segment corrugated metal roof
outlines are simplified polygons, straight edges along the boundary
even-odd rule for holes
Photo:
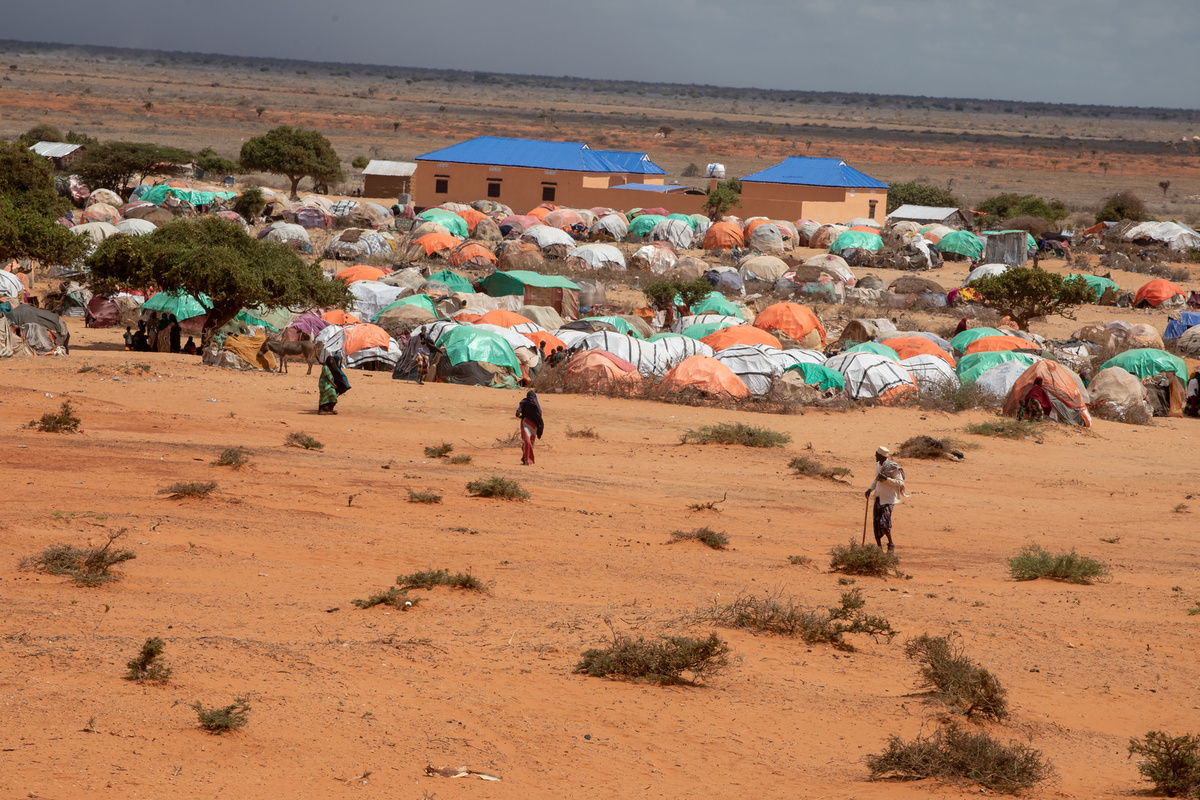
[[[54,142],[38,142],[29,148],[39,155],[48,158],[62,158],[72,153],[83,145]]]
[[[892,218],[916,221],[926,221],[939,222],[954,214],[958,213],[959,209],[954,207],[932,207],[906,204],[897,208],[887,216]]]
[[[366,168],[362,170],[362,175],[387,176],[398,176],[405,177],[414,175],[417,164],[412,162],[400,162],[384,160],[371,160]]]
[[[616,171],[633,174],[665,175],[666,171],[650,160],[648,154],[642,152],[598,150],[595,153],[614,166]]]
[[[419,156],[416,161],[427,161],[519,167],[567,171],[608,173],[625,171],[582,143],[578,142],[556,142],[516,138],[486,137],[477,138]]]
[[[829,158],[789,157],[779,164],[764,170],[742,178],[742,182],[755,182],[852,188],[889,188],[887,184],[877,180],[847,165],[841,159]]]
[[[628,183],[608,187],[611,189],[621,189],[636,190],[663,193],[670,193],[686,190],[688,187],[680,185],[667,185],[655,184],[633,183]]]

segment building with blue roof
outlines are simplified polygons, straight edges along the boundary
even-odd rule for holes
[[[414,182],[414,198],[418,205],[431,206],[447,202],[471,203],[482,198],[497,200],[521,214],[544,202],[565,206],[586,206],[590,190],[603,190],[628,183],[662,184],[666,173],[644,153],[592,149],[585,143],[482,136],[418,156]]]
[[[778,164],[742,178],[742,209],[753,209],[753,214],[788,220],[808,219],[824,222],[844,222],[857,218],[877,219],[882,223],[886,210],[888,185],[848,165],[839,158],[789,157]]]

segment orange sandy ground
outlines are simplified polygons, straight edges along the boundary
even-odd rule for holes
[[[1009,688],[1014,714],[1009,724],[986,726],[1001,737],[1032,741],[1057,766],[1058,780],[1032,793],[1036,797],[1127,797],[1145,787],[1125,753],[1128,738],[1152,729],[1196,732],[1200,694],[1196,672],[1200,561],[1194,420],[1156,420],[1150,428],[1098,422],[1092,430],[1053,428],[1043,441],[982,439],[962,433],[964,425],[988,416],[884,409],[775,416],[583,396],[544,396],[547,430],[532,468],[519,467],[519,450],[496,443],[514,432],[515,392],[392,381],[387,373],[355,374],[337,417],[316,417],[316,375],[231,372],[202,367],[195,357],[124,353],[118,331],[77,327],[72,357],[5,361],[0,397],[7,504],[0,557],[0,796],[45,798],[278,797],[480,798],[707,797],[898,798],[978,794],[978,787],[868,782],[862,758],[897,736],[931,728],[944,710],[924,696],[901,647],[906,636],[958,632],[968,650]],[[912,497],[896,511],[898,550],[907,579],[858,579],[870,612],[886,616],[903,635],[890,643],[859,638],[852,654],[772,636],[721,629],[735,656],[732,668],[702,687],[657,687],[574,675],[580,652],[620,632],[649,636],[712,629],[688,619],[699,607],[746,593],[780,591],[814,607],[835,604],[844,587],[825,569],[830,547],[860,537],[873,449],[920,433],[955,436],[973,446],[964,462],[905,462]],[[79,543],[123,527],[136,554],[117,583],[91,590],[17,568],[18,560],[59,542]],[[1112,581],[1090,586],[1008,580],[1004,561],[1027,541],[1100,558],[1111,567]],[[486,596],[432,589],[411,612],[351,605],[405,573],[428,567],[470,571],[493,585]],[[682,431],[719,421],[743,421],[792,434],[783,450],[678,444]],[[174,675],[166,686],[126,683],[123,667],[149,636],[163,636]],[[242,731],[219,738],[200,731],[190,702],[224,706],[240,695],[250,700],[250,722]],[[465,482],[494,474],[517,479],[533,496],[524,504],[467,497]],[[852,486],[795,478],[785,465],[801,452],[854,471]],[[84,422],[80,435],[43,435],[24,426],[68,398]],[[719,553],[695,543],[668,545],[669,532],[704,525],[729,533],[731,549]],[[157,492],[175,481],[208,481],[221,486],[212,500],[171,501]],[[463,766],[503,776],[502,783],[424,777],[424,765]],[[231,444],[249,447],[254,464],[241,472],[210,465]],[[474,459],[461,467],[423,457],[423,447],[445,441]],[[301,429],[327,444],[319,453],[283,447],[285,435]],[[1165,315],[1087,308],[1088,320],[1119,314],[1162,327]],[[440,491],[443,505],[408,504],[408,488]],[[686,509],[729,493],[719,513]],[[593,427],[601,439],[567,438],[567,429]],[[124,373],[121,364],[149,363],[149,375]],[[789,565],[788,555],[810,555],[812,566]]]

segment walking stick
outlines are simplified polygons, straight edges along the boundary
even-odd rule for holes
[[[868,521],[870,517],[871,501],[871,497],[869,494],[867,497],[864,517],[864,521],[862,542],[862,546],[865,546]]]

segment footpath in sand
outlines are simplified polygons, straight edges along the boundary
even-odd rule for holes
[[[958,632],[966,649],[1008,687],[1014,716],[1006,725],[987,725],[997,736],[1033,742],[1057,767],[1058,779],[1032,793],[1035,797],[1127,797],[1145,788],[1125,751],[1129,737],[1152,730],[1197,731],[1200,617],[1186,612],[1200,603],[1194,419],[1157,420],[1147,428],[1098,421],[1092,430],[1052,427],[1042,441],[981,439],[962,430],[987,414],[884,409],[768,415],[574,395],[543,395],[547,429],[534,467],[521,467],[513,445],[515,392],[394,381],[385,373],[356,373],[335,417],[316,417],[316,375],[230,372],[202,367],[194,357],[122,352],[117,330],[89,331],[73,323],[72,357],[6,360],[0,394],[7,501],[0,541],[0,794],[7,798],[346,797],[414,798],[775,797],[881,798],[977,795],[979,788],[867,782],[863,756],[934,725],[945,710],[921,694],[914,665],[902,656],[906,636]],[[830,547],[860,536],[873,450],[921,433],[974,443],[963,463],[906,461],[911,498],[896,510],[897,547],[907,579],[858,578],[868,612],[885,616],[902,635],[889,643],[855,636],[853,654],[772,636],[718,629],[735,656],[731,668],[702,687],[666,687],[601,680],[572,674],[581,652],[621,632],[647,636],[713,630],[688,621],[698,607],[745,593],[780,591],[812,607],[834,605],[846,587],[826,569]],[[124,579],[94,590],[17,568],[19,560],[58,542],[82,543],[123,527],[137,558],[123,565]],[[1102,559],[1113,579],[1093,586],[1009,580],[1005,560],[1029,541]],[[397,575],[431,567],[470,571],[492,585],[486,596],[434,588],[409,612],[350,603],[391,585]],[[791,445],[773,450],[679,444],[684,430],[721,421],[740,421],[790,433]],[[125,664],[150,636],[162,636],[174,675],[165,687],[124,681]],[[222,738],[199,731],[191,702],[223,706],[243,695],[251,706],[249,725]],[[533,498],[516,504],[467,497],[466,482],[495,474],[519,480]],[[69,399],[84,423],[78,436],[36,433],[26,423]],[[850,485],[794,478],[786,463],[802,453],[854,472]],[[729,534],[729,551],[667,542],[671,531],[706,525]],[[157,491],[175,482],[210,480],[220,487],[208,500],[171,501]],[[502,777],[502,783],[425,777],[425,765],[466,767]],[[248,447],[253,465],[239,472],[211,465],[220,449]],[[464,466],[426,458],[422,448],[446,441],[473,460]],[[295,430],[326,443],[320,452],[282,446]],[[406,503],[409,488],[443,493],[441,506]],[[721,499],[720,512],[691,512],[688,504]],[[595,429],[598,440],[566,436],[581,427]],[[792,566],[789,555],[810,556],[811,566]],[[1090,308],[1096,319],[1130,313]]]

